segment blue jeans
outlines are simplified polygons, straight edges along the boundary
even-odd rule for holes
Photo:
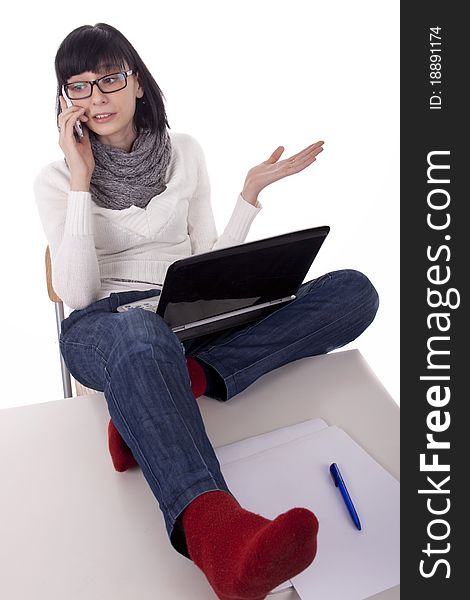
[[[184,509],[194,498],[209,490],[221,490],[231,494],[221,472],[220,465],[207,435],[197,402],[193,395],[185,356],[195,356],[219,379],[217,400],[226,401],[242,391],[263,375],[283,365],[305,357],[322,354],[345,345],[361,334],[374,319],[379,304],[377,291],[365,275],[355,270],[339,270],[302,284],[294,300],[268,315],[245,325],[182,342],[158,314],[145,310],[115,311],[118,305],[159,294],[158,289],[114,293],[79,310],[75,310],[61,323],[60,348],[65,362],[73,377],[85,386],[103,392],[114,424],[131,450],[161,509],[171,544],[182,555],[190,559],[179,517]]]

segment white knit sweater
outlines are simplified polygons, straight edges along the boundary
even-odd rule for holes
[[[67,306],[73,309],[80,309],[115,292],[130,290],[145,290],[162,287],[168,266],[174,261],[187,256],[244,243],[252,222],[263,206],[258,202],[254,207],[239,194],[232,214],[222,235],[218,237],[210,197],[210,183],[203,151],[198,141],[191,135],[169,131],[172,145],[172,154],[165,180],[167,187],[163,193],[153,197],[144,209],[133,205],[123,211],[99,207],[93,201],[89,192],[70,191],[70,173],[64,159],[47,164],[39,173],[34,182],[34,191],[40,217],[50,250],[52,265],[52,282],[55,291]]]

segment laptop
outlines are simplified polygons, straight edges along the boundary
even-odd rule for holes
[[[295,299],[295,294],[299,288],[330,230],[327,225],[292,232],[194,255],[175,261],[168,267],[162,289],[158,295],[116,307],[119,312],[135,308],[150,310],[161,316],[181,341],[242,325],[266,316]]]

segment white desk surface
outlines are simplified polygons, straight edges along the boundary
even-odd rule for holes
[[[10,600],[147,600],[210,600],[216,598],[204,575],[192,562],[175,551],[169,542],[158,504],[138,467],[121,474],[114,470],[107,448],[107,427],[109,415],[103,393],[0,410],[0,597]],[[329,425],[339,425],[393,475],[399,479],[399,408],[356,349],[295,361],[265,375],[225,404],[203,396],[198,399],[208,436],[215,447],[315,417],[322,417]],[[376,600],[398,600],[399,585],[372,597]],[[299,600],[293,588],[268,597],[277,600]]]

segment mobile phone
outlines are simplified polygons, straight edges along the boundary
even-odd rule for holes
[[[157,310],[161,292],[160,294],[142,300],[138,300],[130,303],[118,306],[117,309],[118,312],[123,312],[132,309],[139,308],[153,312],[156,312]]]
[[[74,126],[77,133],[79,137],[83,137],[84,136],[80,121],[78,118]],[[66,94],[64,86],[62,86],[62,95],[64,98],[66,102],[67,107],[73,106],[73,104]]]

